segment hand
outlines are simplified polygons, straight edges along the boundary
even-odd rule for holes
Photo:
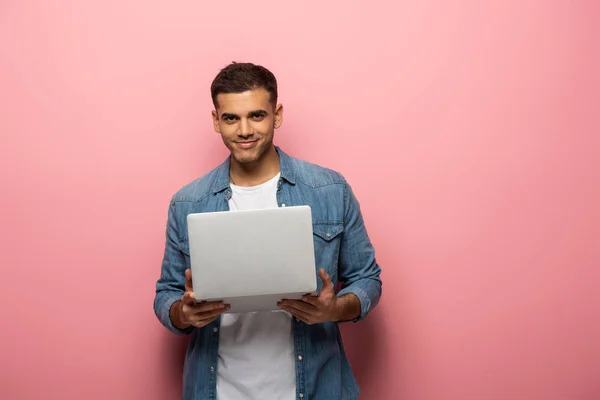
[[[224,312],[230,309],[230,306],[220,302],[203,302],[198,304],[195,299],[192,286],[191,269],[186,269],[185,273],[186,279],[185,288],[185,292],[180,301],[174,303],[177,317],[175,318],[177,327],[186,327],[193,326],[199,328],[206,326],[218,318]]]
[[[292,314],[297,318],[310,325],[330,321],[338,321],[342,311],[340,301],[335,292],[334,286],[328,274],[327,275],[322,267],[319,271],[319,276],[323,283],[322,288],[318,296],[305,296],[301,300],[283,300],[277,304],[279,308]]]

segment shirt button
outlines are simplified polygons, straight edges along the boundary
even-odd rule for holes
[[[302,398],[304,397],[303,393],[299,393],[299,397]]]
[[[218,332],[218,328],[216,327],[214,327],[213,330],[213,332],[216,332],[214,333]]]
[[[330,233],[326,233],[326,237],[330,238],[329,237],[332,235]]]
[[[282,207],[286,207],[286,204],[284,203],[280,206]]]
[[[302,360],[302,356],[300,354],[298,357],[298,360],[302,361],[300,360]]]
[[[216,371],[215,370],[215,369],[212,365],[210,368],[211,373],[212,372]]]
[[[296,321],[299,322],[300,322],[300,319],[296,317]]]

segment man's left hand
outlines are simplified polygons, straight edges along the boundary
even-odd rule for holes
[[[338,321],[343,313],[343,302],[336,295],[334,286],[328,274],[327,274],[322,267],[319,271],[319,276],[323,282],[321,290],[318,296],[305,296],[301,300],[283,300],[277,304],[279,308],[290,313],[297,318],[310,325],[330,321]]]

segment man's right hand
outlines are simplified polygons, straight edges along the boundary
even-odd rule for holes
[[[185,274],[186,277],[185,292],[181,299],[175,302],[171,308],[171,318],[174,326],[182,330],[192,326],[199,328],[206,326],[218,318],[223,312],[227,311],[230,307],[222,302],[207,302],[197,303],[194,296],[190,269],[186,269]]]

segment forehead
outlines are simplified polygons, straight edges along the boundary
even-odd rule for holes
[[[217,96],[217,100],[219,107],[219,112],[223,113],[244,114],[252,111],[261,110],[271,111],[270,97],[268,92],[263,88],[254,89],[239,93],[222,93]]]

